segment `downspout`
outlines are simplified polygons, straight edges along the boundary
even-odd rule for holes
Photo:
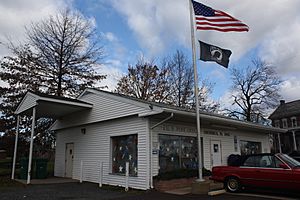
[[[153,137],[152,130],[158,126],[164,123],[174,117],[174,113],[172,112],[170,116],[166,118],[161,121],[150,127],[150,187],[152,190],[153,186],[153,177],[152,173],[153,161],[152,163],[153,159],[153,143],[152,141]]]
[[[172,117],[173,119],[174,113],[171,113],[171,115],[163,120],[159,122],[151,127],[150,128],[151,130],[162,124],[167,121],[171,119]]]

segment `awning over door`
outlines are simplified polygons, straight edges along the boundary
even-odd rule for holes
[[[39,94],[28,91],[20,103],[18,107],[15,112],[15,114],[20,115],[26,115],[31,116],[32,114],[32,108],[35,107],[36,109],[36,116],[37,118],[42,117],[47,117],[56,119],[69,114],[79,111],[87,109],[92,109],[93,105],[85,102],[74,99],[62,97],[59,97],[51,95]]]
[[[30,144],[28,167],[27,184],[30,184],[31,176],[31,169],[33,146],[33,140],[35,132],[34,128],[36,119],[41,118],[39,117],[57,119],[63,116],[69,115],[69,114],[83,110],[90,109],[94,106],[86,102],[81,101],[74,99],[49,95],[35,93],[30,91],[28,91],[18,106],[15,112],[17,116],[17,124],[15,144],[12,171],[12,179],[14,179],[15,172],[16,158],[19,129],[20,117],[22,115],[32,116]]]

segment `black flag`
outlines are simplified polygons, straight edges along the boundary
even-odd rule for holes
[[[227,49],[223,49],[219,47],[199,41],[200,45],[200,60],[205,61],[213,61],[218,63],[226,68],[228,68],[229,58],[230,57],[232,53],[231,51]]]

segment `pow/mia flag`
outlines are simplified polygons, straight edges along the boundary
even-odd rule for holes
[[[228,68],[229,61],[229,57],[230,57],[232,53],[230,50],[224,49],[221,48],[216,46],[199,41],[200,45],[200,60],[205,61],[213,61],[218,63],[226,68]]]

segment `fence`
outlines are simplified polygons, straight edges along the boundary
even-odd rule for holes
[[[98,171],[98,181],[99,187],[102,187],[103,183],[104,167],[104,162],[87,161],[81,160],[80,165],[80,183],[82,183],[84,179],[85,178],[93,175],[90,174],[93,174],[90,170],[94,170]],[[126,162],[125,181],[124,183],[125,187],[124,186],[126,192],[127,191],[129,190],[129,162]],[[87,168],[89,169],[88,171]]]

